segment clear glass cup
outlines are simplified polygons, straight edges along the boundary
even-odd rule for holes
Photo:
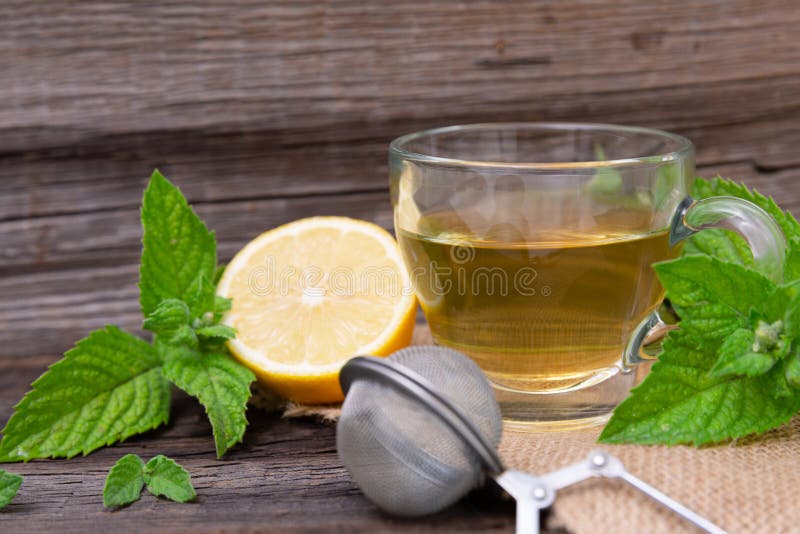
[[[662,131],[635,127],[563,123],[508,123],[453,126],[398,137],[390,146],[390,179],[396,234],[435,342],[464,352],[479,364],[494,386],[507,426],[525,429],[565,429],[601,424],[648,369],[640,364],[650,358],[640,349],[645,340],[655,338],[665,327],[657,312],[664,295],[651,264],[679,256],[680,240],[703,228],[722,227],[738,231],[750,243],[758,266],[773,279],[780,279],[785,244],[782,232],[771,217],[752,203],[730,197],[717,197],[696,202],[687,195],[687,182],[694,178],[694,148],[688,139]]]

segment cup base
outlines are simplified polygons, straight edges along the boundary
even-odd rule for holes
[[[601,373],[602,378],[587,380],[582,386],[572,387],[559,391],[537,392],[513,390],[495,385],[494,390],[503,415],[504,428],[511,431],[535,433],[544,432],[570,431],[600,426],[607,422],[616,406],[627,397],[631,389],[641,381],[649,370],[650,365],[645,364],[627,372],[622,372],[620,368],[609,369]]]
[[[602,426],[610,419],[612,408],[607,413],[593,417],[579,418],[557,421],[523,421],[503,418],[503,429],[507,431],[526,433],[555,432],[563,432],[587,429]]]

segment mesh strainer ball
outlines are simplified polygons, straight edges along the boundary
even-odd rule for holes
[[[414,346],[396,352],[388,358],[358,357],[348,362],[341,371],[340,380],[346,395],[337,429],[337,448],[341,459],[356,483],[370,500],[386,511],[400,516],[418,516],[436,512],[452,504],[482,481],[482,472],[496,474],[504,470],[496,452],[502,432],[501,413],[490,384],[475,363],[457,351],[435,346]]]

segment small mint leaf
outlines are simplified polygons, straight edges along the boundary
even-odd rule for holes
[[[191,482],[191,478],[187,470],[169,458],[163,455],[158,455],[150,460],[144,467],[143,477],[149,492],[156,496],[164,497],[173,501],[182,503],[190,501],[196,497],[196,492]]]
[[[199,338],[207,340],[211,340],[222,341],[235,338],[236,330],[230,326],[218,324],[218,325],[209,326],[198,329],[196,333]]]
[[[128,454],[118,460],[108,473],[103,492],[103,505],[108,508],[125,506],[139,500],[144,484],[144,463],[138,455]]]
[[[190,325],[184,325],[170,336],[164,338],[161,340],[170,345],[181,345],[196,349],[199,345],[199,341],[197,337],[196,332]]]
[[[219,322],[227,311],[229,311],[232,307],[232,301],[231,299],[219,296],[216,296],[214,306],[214,321]]]
[[[187,291],[186,300],[192,319],[201,318],[204,314],[215,310],[215,287],[208,277],[201,273],[193,282]]]
[[[31,390],[16,407],[3,432],[4,436],[0,446],[0,461],[9,462],[51,457],[71,457],[81,454],[88,454],[96,449],[157,427],[169,420],[170,384],[162,375],[160,355],[152,345],[113,326],[103,329],[92,332],[34,382]]]
[[[785,361],[780,361],[775,365],[764,375],[758,378],[759,380],[764,379],[768,384],[768,391],[774,399],[779,401],[784,400],[789,400],[798,396],[796,391],[790,385],[786,377],[786,368]]]
[[[14,498],[16,496],[23,481],[23,477],[15,474],[9,473],[0,469],[0,509],[1,509],[8,505]]]
[[[188,306],[182,301],[178,299],[166,299],[161,301],[149,316],[148,315],[143,324],[143,328],[156,334],[168,337],[172,335],[182,327],[189,324],[190,320],[190,312]]]
[[[750,374],[743,370],[738,369],[742,366],[747,367],[745,362],[739,362],[740,358],[745,358],[753,352],[753,344],[755,340],[755,334],[750,329],[736,329],[722,344],[718,352],[718,358],[710,373],[714,376],[720,377],[732,375],[745,374],[749,376],[756,376],[763,373]],[[767,372],[768,368],[762,372]]]
[[[796,351],[786,360],[784,369],[785,373],[785,377],[791,387],[800,388],[800,352]]]
[[[720,358],[715,366],[710,372],[712,376],[717,377],[744,376],[754,377],[759,376],[769,371],[776,364],[776,359],[771,355],[749,351],[740,353],[721,353]]]
[[[175,349],[169,356],[164,367],[164,375],[177,386],[189,394],[197,398],[205,408],[213,429],[217,455],[221,458],[229,448],[241,441],[247,426],[247,421],[245,415],[246,405],[250,395],[250,385],[255,379],[255,374],[227,354],[219,352],[205,353],[183,349]]]
[[[141,216],[143,228],[143,249],[140,268],[140,300],[143,316],[148,317],[162,300],[173,298],[183,300],[191,305],[187,296],[190,287],[201,274],[212,280],[216,267],[216,244],[214,235],[190,207],[178,188],[173,185],[159,171],[154,171],[143,197]]]

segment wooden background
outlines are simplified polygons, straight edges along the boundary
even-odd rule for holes
[[[136,288],[140,233],[138,211],[142,189],[155,166],[178,184],[218,236],[223,260],[264,229],[310,214],[347,214],[391,226],[386,163],[387,142],[398,135],[433,126],[480,121],[529,120],[601,121],[659,127],[686,135],[697,144],[700,174],[738,177],[774,196],[787,208],[800,210],[800,8],[795,0],[658,2],[585,0],[581,1],[262,0],[129,2],[37,2],[6,0],[0,7],[0,371],[6,374],[0,396],[0,423],[33,377],[90,330],[110,322],[136,331],[140,324]],[[346,482],[341,491],[355,508],[340,508],[354,518],[363,502]],[[211,458],[207,427],[167,431],[203,437],[206,457]],[[331,431],[320,431],[326,461],[334,462]],[[293,437],[295,445],[316,431],[310,426]],[[54,516],[43,513],[36,525],[51,526]],[[93,472],[99,486],[106,464]],[[301,476],[291,491],[305,491]],[[282,422],[262,424],[285,432]],[[48,488],[45,467],[39,485]],[[338,466],[330,477],[343,476]]]
[[[172,0],[146,5],[135,3],[4,1],[0,7],[0,359],[57,354],[94,328],[109,322],[133,329],[140,324],[135,287],[140,235],[137,212],[146,178],[156,166],[178,183],[218,235],[224,259],[261,231],[299,217],[316,214],[346,214],[391,225],[385,150],[393,137],[425,127],[475,121],[528,120],[602,121],[653,126],[685,134],[697,144],[700,174],[739,177],[778,197],[788,208],[800,208],[800,11],[796,0],[771,1],[583,2],[310,0],[201,2]]]

